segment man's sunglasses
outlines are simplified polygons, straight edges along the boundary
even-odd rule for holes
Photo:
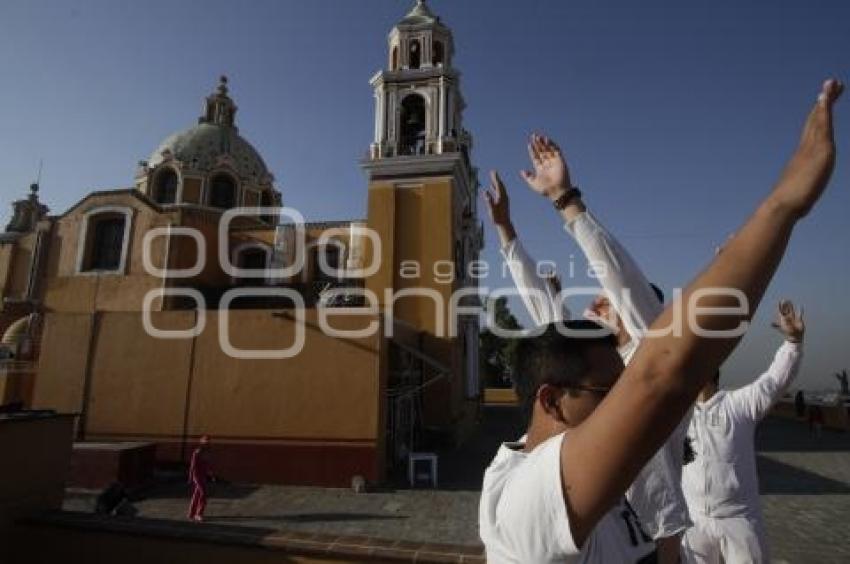
[[[606,395],[611,389],[611,387],[585,385],[575,384],[559,386],[563,388],[589,392],[602,395]]]

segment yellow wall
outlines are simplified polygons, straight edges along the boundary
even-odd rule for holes
[[[240,360],[225,356],[218,343],[218,314],[211,311],[208,328],[197,343],[190,410],[190,434],[210,433],[219,436],[366,439],[375,440],[378,436],[380,392],[379,371],[379,335],[355,340],[332,338],[308,325],[304,351],[287,360]],[[233,345],[239,348],[270,349],[288,347],[293,341],[293,322],[287,319],[273,316],[270,311],[231,311],[230,330]],[[339,317],[331,320],[333,327],[354,329],[366,326],[364,319]],[[315,324],[315,310],[309,310],[308,324]],[[251,328],[243,332],[238,328]]]
[[[223,438],[265,438],[377,440],[381,432],[381,332],[363,339],[336,339],[316,330],[316,312],[308,309],[305,349],[293,358],[274,360],[245,360],[228,357],[218,343],[218,311],[208,311],[206,330],[196,339],[163,340],[146,335],[140,313],[104,312],[97,315],[90,380],[90,399],[86,416],[86,435],[136,435],[170,437],[181,437],[187,409],[189,435],[210,434]],[[83,396],[91,319],[89,315],[48,313],[34,400],[36,407],[79,412]],[[263,349],[286,348],[293,342],[294,321],[260,310],[233,310],[229,324],[233,347]],[[162,330],[185,329],[194,324],[194,312],[170,311],[153,313],[153,325]],[[351,330],[365,327],[375,316],[334,317],[329,321],[333,328]]]
[[[451,379],[440,380],[425,391],[424,411],[427,424],[455,428],[458,420],[464,416],[464,370],[461,340],[448,336],[451,319],[449,306],[452,294],[457,285],[454,280],[447,282],[439,279],[447,274],[446,264],[441,266],[439,276],[435,275],[435,264],[443,260],[454,265],[455,216],[454,212],[455,182],[450,176],[398,181],[374,181],[369,186],[368,226],[379,234],[382,244],[381,269],[367,280],[366,287],[377,295],[380,303],[386,306],[385,289],[397,292],[406,288],[424,288],[436,291],[441,298],[443,325],[438,329],[438,307],[430,297],[400,297],[393,304],[393,315],[423,334],[422,346],[424,352],[451,370]],[[402,266],[406,261],[416,261],[419,266],[419,278],[402,276]],[[434,369],[427,369],[425,376],[426,380],[436,375]],[[367,256],[371,257],[374,250],[369,248]]]
[[[192,339],[159,339],[151,337],[144,331],[141,313],[116,312],[100,315],[96,336],[95,354],[92,362],[90,395],[86,434],[112,433],[132,435],[136,434],[180,436],[183,429],[183,410],[191,365]],[[187,329],[195,324],[195,311],[174,311],[170,312],[153,312],[151,317],[154,327],[164,330]]]
[[[22,299],[26,297],[30,270],[36,242],[36,232],[24,234],[14,242],[0,245],[0,280],[3,289],[2,296],[6,298]]]
[[[57,221],[51,237],[47,273],[47,289],[44,306],[50,311],[82,312],[98,310],[117,311],[137,311],[141,309],[143,297],[148,290],[162,286],[163,281],[146,273],[143,266],[142,250],[144,234],[154,227],[165,226],[174,220],[171,214],[161,214],[128,193],[95,195]],[[86,211],[102,205],[126,206],[133,209],[133,213],[127,264],[125,275],[104,274],[100,275],[80,274],[76,272],[78,247],[80,243],[81,227]],[[163,266],[167,237],[159,237],[151,243],[151,259],[155,266]]]
[[[79,413],[82,409],[85,377],[93,319],[92,314],[69,313],[47,313],[44,318],[42,344],[33,394],[33,407],[37,409],[47,408],[66,413]]]
[[[183,177],[183,184],[182,201],[186,203],[200,203],[201,191],[201,178],[187,178]]]

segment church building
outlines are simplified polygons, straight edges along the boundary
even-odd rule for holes
[[[237,107],[225,76],[209,96],[195,125],[167,137],[136,169],[131,187],[90,192],[62,213],[51,214],[35,184],[26,197],[13,203],[13,217],[0,237],[0,356],[0,403],[76,414],[76,438],[80,442],[139,441],[154,443],[160,463],[183,463],[200,435],[213,436],[216,471],[230,480],[346,486],[355,475],[377,483],[416,450],[461,441],[475,422],[479,407],[478,316],[457,314],[455,305],[474,304],[477,284],[469,264],[477,260],[484,239],[477,215],[477,170],[471,163],[472,137],[463,125],[464,101],[451,30],[420,0],[389,33],[386,66],[373,76],[375,127],[367,156],[360,164],[367,178],[367,217],[355,221],[299,222],[259,152],[238,128]]]

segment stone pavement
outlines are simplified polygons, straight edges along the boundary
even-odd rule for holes
[[[440,490],[410,489],[401,484],[365,494],[356,494],[349,490],[286,486],[221,484],[215,487],[207,512],[208,521],[214,524],[344,535],[370,536],[411,541],[479,545],[477,534],[477,505],[481,474],[500,439],[518,435],[519,418],[511,408],[486,408],[478,435],[459,451],[440,453]],[[757,437],[759,448],[759,469],[768,534],[775,563],[850,563],[850,435],[828,431],[819,439],[809,437],[804,424],[770,418],[762,424]],[[145,498],[135,503],[141,516],[166,519],[184,519],[189,491],[181,481],[157,486],[145,492]],[[92,492],[68,491],[65,506],[68,510],[90,511],[93,504]]]

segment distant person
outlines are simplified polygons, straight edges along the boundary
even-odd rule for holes
[[[845,396],[850,396],[850,382],[848,382],[848,374],[846,369],[834,375],[839,380],[841,394]]]
[[[675,299],[653,323],[653,337],[644,339],[625,369],[613,335],[599,331],[599,326],[587,320],[548,324],[538,336],[519,340],[517,355],[517,390],[527,418],[526,435],[517,443],[503,443],[485,472],[479,507],[479,531],[490,564],[602,564],[647,564],[656,561],[655,546],[623,495],[646,464],[674,431],[703,387],[739,343],[741,322],[749,322],[782,258],[796,224],[809,213],[825,189],[834,167],[835,155],[831,110],[843,87],[838,81],[826,81],[803,129],[799,146],[777,183],[722,252]],[[553,185],[540,192],[552,202],[560,203],[574,195],[569,186]],[[732,316],[729,309],[740,304],[726,293],[711,292],[718,288],[739,290],[750,307]],[[678,314],[697,323],[674,323]],[[553,148],[544,144],[543,151],[553,153]],[[673,323],[677,331],[664,331]]]
[[[214,479],[209,458],[210,438],[205,435],[200,438],[198,447],[192,453],[189,471],[188,481],[192,488],[192,493],[188,516],[189,519],[197,522],[203,521],[203,515],[207,504],[208,482]]]
[[[806,416],[806,405],[805,396],[803,390],[798,390],[795,395],[794,403],[795,405],[795,413],[798,419],[803,420]]]
[[[802,316],[797,314],[791,301],[782,301],[779,305],[778,321],[774,325],[786,337],[768,370],[753,383],[733,391],[719,391],[719,373],[704,386],[698,397],[687,432],[695,452],[695,460],[683,468],[683,488],[694,526],[685,532],[684,551],[687,562],[698,564],[718,564],[722,562],[740,564],[769,562],[759,497],[754,440],[756,426],[793,381],[798,372],[802,354],[802,344],[805,328]]]

